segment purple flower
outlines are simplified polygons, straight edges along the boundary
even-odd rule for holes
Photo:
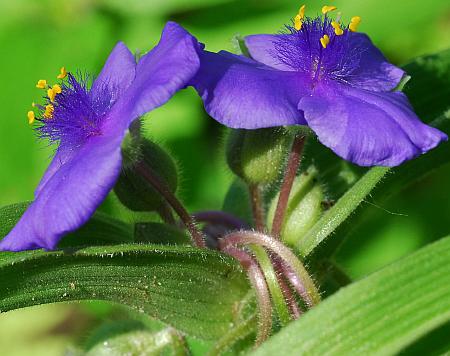
[[[394,65],[390,64],[365,34],[355,33],[360,17],[354,17],[347,28],[338,20],[331,20],[327,13],[335,7],[323,7],[322,12],[326,15],[313,19],[304,17],[304,6],[284,33],[274,35],[252,35],[244,39],[251,58],[222,51],[218,53],[202,51],[200,70],[191,83],[201,95],[207,112],[218,121],[231,128],[251,129],[287,125],[308,125],[317,135],[319,140],[343,158],[362,166],[395,166],[435,147],[448,136],[438,130],[422,123],[415,114],[405,95],[395,90],[405,73]]]
[[[160,43],[136,63],[134,56],[123,43],[118,43],[107,60],[104,67],[89,89],[86,78],[79,80],[69,72],[65,84],[49,86],[46,107],[39,106],[40,116],[36,119],[39,123],[37,130],[39,136],[59,144],[54,158],[41,181],[35,193],[35,199],[15,227],[0,243],[0,250],[17,251],[40,248],[54,249],[61,238],[66,234],[77,229],[87,221],[115,184],[121,169],[121,143],[131,122],[145,113],[163,104],[177,91],[185,86],[187,82],[198,70],[199,60],[197,53],[198,42],[176,23],[168,23],[163,31]],[[46,81],[40,81],[37,87],[46,88]],[[29,121],[35,120],[34,114],[29,112]],[[59,79],[67,74],[63,68]]]

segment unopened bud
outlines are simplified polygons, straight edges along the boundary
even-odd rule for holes
[[[231,170],[249,184],[267,184],[275,181],[278,177],[282,168],[286,155],[290,138],[287,132],[284,128],[264,128],[266,129],[248,130],[231,130],[228,135],[226,145],[226,150],[227,162]]]
[[[153,174],[174,193],[177,188],[177,181],[178,181],[176,164],[170,155],[158,145],[139,135],[128,134],[124,141],[122,148],[123,160],[123,168],[114,190],[119,199],[125,206],[134,211],[150,211],[159,210],[164,200],[157,191],[153,188],[149,182],[145,180],[137,170],[137,166],[143,166]]]
[[[281,239],[287,244],[293,246],[300,240],[317,221],[321,215],[322,211],[322,202],[324,198],[323,190],[317,180],[317,170],[314,168],[309,168],[306,172],[297,177],[294,183],[291,191],[287,208],[281,232]],[[268,225],[271,226],[278,200],[278,194],[273,200],[270,207],[268,215]]]

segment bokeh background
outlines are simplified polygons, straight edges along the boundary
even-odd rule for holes
[[[97,74],[109,52],[118,40],[124,40],[132,50],[144,52],[156,44],[165,22],[171,19],[179,22],[206,44],[208,50],[233,50],[232,36],[276,32],[294,15],[301,3],[289,0],[59,0],[0,0],[0,106],[2,110],[0,118],[0,205],[33,199],[33,191],[49,162],[52,150],[36,139],[25,117],[33,101],[39,102],[41,93],[34,85],[41,78],[54,79],[61,65],[72,71],[80,70]],[[439,237],[449,234],[450,202],[450,169],[448,165],[433,172],[426,180],[406,189],[386,202],[367,201],[371,206],[371,216],[343,248],[338,258],[339,262],[352,277],[359,278]],[[191,88],[179,93],[166,105],[147,116],[146,129],[155,140],[164,144],[177,157],[182,173],[180,195],[191,210],[219,208],[232,179],[225,166],[222,148],[223,128],[204,114],[201,102]],[[448,0],[429,0],[425,3],[418,0],[342,0],[329,3],[339,7],[345,20],[357,14],[363,18],[360,30],[368,33],[391,61],[403,65],[415,57],[450,47],[450,6]],[[62,355],[69,345],[81,342],[88,336],[88,329],[122,312],[101,303],[44,306],[0,315],[0,355]],[[306,2],[308,14],[317,13],[323,3],[313,0]]]

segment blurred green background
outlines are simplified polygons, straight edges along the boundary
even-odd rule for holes
[[[0,5],[0,79],[0,101],[3,112],[0,119],[0,205],[32,199],[34,189],[49,162],[52,150],[36,139],[26,120],[26,113],[34,100],[39,103],[41,92],[34,87],[37,80],[42,78],[53,79],[62,65],[71,71],[81,70],[97,74],[109,52],[118,40],[124,40],[132,50],[147,51],[158,41],[161,30],[167,20],[175,20],[184,26],[211,50],[233,50],[232,35],[276,32],[294,15],[301,3],[289,0],[94,0],[1,0]],[[371,206],[371,216],[341,250],[338,261],[352,277],[359,278],[437,238],[449,233],[450,202],[450,166],[445,166],[433,173],[427,179],[385,202],[367,201]],[[191,88],[179,93],[166,105],[147,116],[146,127],[150,135],[169,148],[179,162],[182,172],[180,195],[191,210],[219,208],[232,179],[225,167],[222,152],[223,128],[204,114],[201,102]],[[397,64],[404,64],[414,57],[450,47],[450,6],[448,0],[409,1],[375,0],[344,0],[332,2],[343,12],[344,20],[358,14],[363,20],[360,30],[368,33],[391,61]],[[69,344],[83,340],[88,333],[85,329],[111,317],[111,309],[100,304],[46,306],[0,315],[0,355],[61,355]],[[307,1],[308,14],[317,13],[324,2]]]

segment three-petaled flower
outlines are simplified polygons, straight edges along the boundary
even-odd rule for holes
[[[415,114],[406,96],[395,89],[401,81],[405,73],[399,68],[389,63],[365,34],[355,32],[361,20],[358,16],[352,18],[347,27],[338,19],[332,20],[328,13],[337,8],[325,5],[322,9],[323,16],[312,19],[304,16],[305,10],[303,5],[291,25],[286,26],[287,32],[275,35],[252,35],[244,39],[251,58],[222,51],[218,53],[202,51],[200,71],[191,83],[202,97],[207,111],[211,116],[223,124],[232,128],[252,129],[288,125],[308,125],[317,135],[319,140],[343,158],[362,166],[395,166],[433,148],[448,137],[436,129],[422,123]]]
[[[66,82],[48,88],[47,81],[41,79],[37,84],[37,88],[47,89],[46,106],[38,106],[40,117],[35,116],[34,111],[27,112],[30,123],[39,122],[37,129],[39,136],[59,144],[54,158],[44,175],[35,193],[35,200],[29,207],[15,227],[0,243],[0,250],[16,251],[39,248],[54,249],[61,238],[66,234],[77,229],[88,220],[115,184],[121,170],[121,147],[122,141],[132,121],[147,112],[163,104],[177,91],[185,86],[187,82],[198,70],[199,62],[197,51],[198,42],[176,23],[168,23],[163,32],[159,44],[136,62],[135,57],[123,43],[118,43],[114,48],[100,74],[89,89],[86,79],[78,80],[63,67],[57,79],[67,78]]]

